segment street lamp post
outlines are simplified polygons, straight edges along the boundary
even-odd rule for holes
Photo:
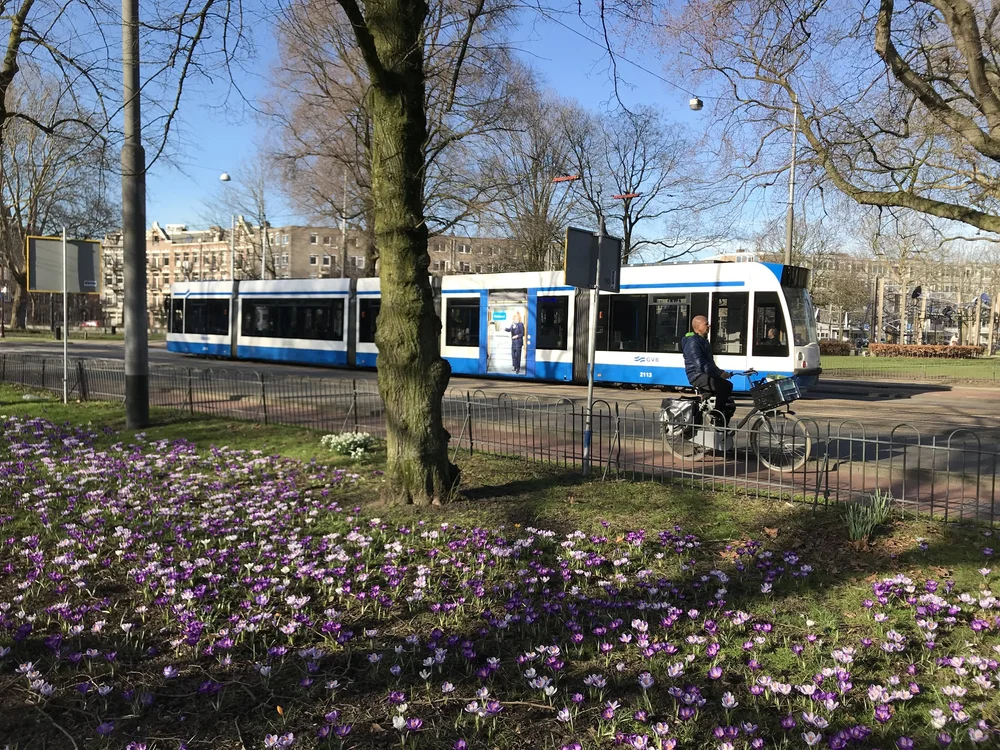
[[[229,238],[230,259],[229,260],[230,282],[235,282],[235,215],[231,213],[231,230]],[[227,183],[231,181],[231,177],[227,172],[223,172],[218,179],[222,182]]]
[[[789,193],[786,217],[786,226],[784,256],[784,265],[791,265],[792,259],[792,248],[794,217],[794,202],[797,134],[798,108],[797,98],[793,95],[793,120],[789,182]]]

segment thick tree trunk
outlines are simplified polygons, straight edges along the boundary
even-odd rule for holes
[[[443,427],[441,401],[450,376],[450,367],[440,356],[440,321],[436,315],[428,275],[427,231],[423,213],[424,142],[426,137],[422,29],[428,6],[412,0],[386,0],[366,3],[368,23],[383,70],[374,76],[370,93],[373,119],[372,150],[372,191],[375,210],[375,236],[380,258],[381,303],[377,331],[379,389],[386,406],[388,463],[385,500],[395,503],[430,504],[450,499],[458,480],[458,469],[448,459],[449,434]]]
[[[22,330],[26,329],[26,322],[28,302],[27,281],[26,273],[15,273],[13,275],[15,283],[15,290],[12,302],[12,327],[18,330]]]

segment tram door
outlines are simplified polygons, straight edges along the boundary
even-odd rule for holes
[[[487,374],[526,375],[526,363],[528,359],[528,348],[533,345],[528,335],[527,304],[527,296],[525,291],[513,292],[490,292],[488,302],[487,347]],[[522,333],[520,352],[512,345],[514,332]],[[515,353],[519,354],[519,361],[515,363],[513,357]]]

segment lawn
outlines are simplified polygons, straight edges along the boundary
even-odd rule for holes
[[[974,380],[996,381],[1000,375],[1000,359],[994,358],[961,360],[924,358],[892,357],[823,356],[821,359],[824,375],[847,377],[869,376],[907,380],[947,380],[951,381]]]
[[[0,747],[19,748],[446,748],[900,748],[996,746],[1000,721],[1000,606],[993,595],[992,539],[989,530],[895,519],[867,545],[851,545],[838,510],[638,483],[582,481],[575,473],[517,459],[462,456],[463,497],[451,505],[424,510],[379,505],[380,455],[345,460],[322,448],[314,432],[154,415],[155,425],[137,436],[122,431],[118,407],[23,400],[20,391],[0,391],[0,713]]]

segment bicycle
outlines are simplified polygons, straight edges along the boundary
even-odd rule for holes
[[[695,388],[695,395],[683,397],[679,400],[665,399],[661,403],[660,421],[664,448],[675,457],[694,460],[702,458],[710,451],[726,453],[733,450],[733,436],[748,424],[750,449],[768,469],[781,472],[794,471],[802,467],[811,456],[811,439],[805,426],[790,410],[789,405],[801,396],[797,383],[791,378],[768,381],[763,378],[753,381],[758,371],[752,369],[739,373],[751,379],[750,393],[755,407],[734,426],[722,427],[716,424],[721,413],[716,407],[715,396]]]

